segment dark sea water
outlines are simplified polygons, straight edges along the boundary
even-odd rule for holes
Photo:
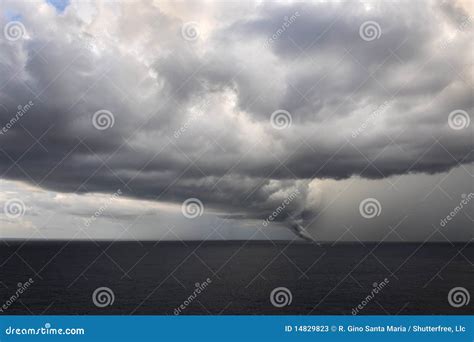
[[[210,284],[182,310],[181,314],[280,314],[347,315],[371,293],[372,289],[387,278],[388,284],[366,304],[359,314],[474,314],[473,298],[468,305],[456,309],[448,303],[448,292],[455,287],[465,287],[474,296],[474,244],[419,243],[347,243],[315,245],[311,244],[280,242],[127,242],[3,241],[0,250],[0,306],[8,301],[18,288],[18,282],[23,284],[31,277],[35,282],[5,309],[2,314],[156,314],[170,315],[196,290],[196,283],[201,284],[209,278]],[[99,287],[108,287],[113,291],[115,299],[112,305],[101,308],[94,305],[91,294]],[[280,308],[273,306],[269,294],[277,287],[286,287],[292,292],[291,304]]]

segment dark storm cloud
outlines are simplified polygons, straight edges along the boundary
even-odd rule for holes
[[[69,6],[61,16],[44,4],[5,3],[3,10],[19,11],[27,32],[23,39],[11,42],[2,36],[0,42],[0,115],[2,126],[10,121],[19,106],[31,101],[35,104],[0,139],[0,172],[4,178],[22,180],[62,192],[112,192],[120,188],[127,196],[164,201],[181,202],[188,197],[197,197],[209,207],[242,218],[265,218],[291,193],[298,189],[299,197],[275,220],[300,219],[309,213],[308,185],[313,178],[341,179],[356,175],[373,178],[416,172],[435,173],[474,161],[472,150],[472,125],[462,130],[452,130],[448,124],[448,114],[458,108],[472,114],[472,25],[463,25],[465,13],[461,7],[423,2],[396,4],[377,4],[368,11],[363,4],[263,4],[246,18],[227,14],[219,23],[201,21],[201,37],[193,42],[181,37],[182,20],[148,2],[143,4],[125,3],[119,9],[97,8],[84,17]],[[381,28],[381,37],[368,43],[359,36],[359,26],[367,20],[377,21]],[[104,108],[114,114],[114,125],[106,130],[97,130],[92,123],[94,113]],[[291,113],[292,125],[283,131],[272,128],[270,115],[279,108]],[[299,14],[269,45],[268,41],[294,12]],[[225,13],[227,4],[215,4],[215,13]],[[375,119],[370,118],[384,103],[388,103]],[[1,17],[2,28],[8,23],[7,17]]]

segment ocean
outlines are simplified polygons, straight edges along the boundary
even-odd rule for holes
[[[382,315],[386,314],[417,315],[451,315],[474,314],[473,303],[457,307],[451,305],[447,297],[451,289],[462,286],[473,294],[474,268],[474,243],[344,243],[315,245],[308,243],[244,241],[129,242],[94,241],[1,241],[0,253],[0,314],[71,315],[131,315],[278,315],[282,314],[303,315]],[[106,287],[108,297],[99,299],[93,293]]]

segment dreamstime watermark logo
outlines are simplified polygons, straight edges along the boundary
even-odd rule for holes
[[[192,21],[191,22],[187,22],[182,25],[181,32],[182,37],[187,41],[194,41],[198,39],[200,35],[199,24],[199,23]]]
[[[92,296],[92,300],[95,306],[101,308],[112,305],[115,301],[115,297],[114,293],[110,288],[106,287],[99,287],[93,292]]]
[[[275,218],[279,216],[281,212],[283,212],[288,205],[295,199],[300,195],[300,193],[298,189],[297,189],[291,193],[282,202],[263,222],[262,225],[266,227],[271,222],[275,220]]]
[[[274,111],[271,115],[270,120],[272,127],[279,130],[285,129],[290,127],[292,123],[292,118],[291,114],[287,111],[282,109],[281,109]]]
[[[53,328],[50,323],[45,323],[43,327],[35,328],[31,327],[25,328],[20,328],[12,326],[8,326],[5,330],[6,335],[28,336],[29,335],[33,336],[38,335],[40,336],[45,335],[84,335],[86,331],[82,328]]]
[[[284,287],[278,287],[274,289],[273,289],[271,293],[270,294],[270,301],[272,305],[278,308],[289,306],[292,302],[293,297],[291,292],[288,288]]]
[[[388,107],[389,107],[390,103],[389,101],[386,101],[375,110],[369,116],[357,129],[352,131],[352,135],[351,135],[354,139],[357,137],[368,127],[369,123],[373,122],[378,117],[383,113],[385,112]]]
[[[179,129],[175,130],[173,135],[175,139],[177,139],[181,137],[193,123],[204,115],[205,110],[209,104],[211,102],[209,101],[204,101],[204,102],[200,104],[196,111],[189,116],[189,117]]]
[[[175,131],[173,135],[175,139],[176,139],[180,138],[183,133],[190,127],[192,123],[199,119],[203,114],[201,113],[198,113],[191,115],[179,129]]]
[[[462,199],[458,205],[452,209],[452,211],[445,217],[440,220],[440,225],[441,227],[445,227],[448,223],[450,221],[473,199],[474,199],[474,193],[470,193],[468,194],[463,194],[461,195]]]
[[[372,41],[376,39],[379,39],[381,35],[381,28],[379,24],[377,22],[373,21],[365,21],[365,22],[361,24],[359,30],[359,34],[362,39],[366,41]]]
[[[16,41],[23,38],[26,34],[26,29],[24,25],[24,24],[19,21],[9,21],[4,27],[4,35],[7,40],[12,41]]]
[[[373,284],[373,288],[369,294],[362,300],[360,304],[359,304],[354,308],[352,310],[352,315],[356,315],[368,305],[376,296],[389,282],[388,278],[385,278],[384,280],[379,283],[374,282]]]
[[[86,33],[83,37],[82,41],[87,49],[93,50],[98,49],[104,49],[109,44],[113,44],[114,42],[112,38],[113,36],[109,31],[106,26],[99,26],[94,29],[94,32]]]
[[[362,217],[369,219],[371,219],[375,217],[380,215],[381,213],[382,208],[380,203],[377,199],[373,198],[367,198],[362,201],[361,202],[359,206],[359,210]]]
[[[470,117],[469,115],[466,111],[462,110],[454,110],[449,114],[448,119],[448,124],[451,129],[456,130],[461,130],[467,128],[470,124]]]
[[[199,282],[195,283],[195,288],[193,292],[190,296],[186,297],[188,298],[174,310],[174,315],[178,315],[182,313],[203,291],[213,282],[210,278],[207,278],[204,282],[200,283]]]
[[[84,226],[88,227],[100,217],[107,209],[113,201],[119,198],[122,194],[122,193],[121,189],[119,189],[113,194],[112,194],[104,204],[95,211],[95,213],[84,221]]]
[[[472,17],[470,16],[464,16],[460,22],[460,23],[457,28],[460,31],[464,31],[468,26],[472,25]]]
[[[448,301],[451,306],[457,308],[468,305],[470,301],[470,294],[468,290],[466,288],[462,287],[455,287],[450,290],[448,294]]]
[[[21,217],[25,214],[26,210],[26,208],[25,203],[21,200],[17,198],[15,198],[8,200],[4,205],[4,212],[7,217],[11,219],[17,219]]]
[[[280,38],[280,37],[297,19],[300,15],[301,14],[297,11],[290,16],[285,16],[282,24],[280,28],[279,28],[273,33],[271,37],[268,38],[264,44],[265,49],[275,41]]]
[[[20,105],[17,107],[17,111],[13,117],[2,127],[0,131],[0,135],[3,135],[7,133],[23,116],[24,115],[34,106],[34,101],[30,101],[24,105]]]
[[[182,204],[181,210],[183,215],[187,218],[189,219],[193,219],[203,215],[204,210],[204,206],[202,202],[197,198],[187,198]]]
[[[6,301],[0,308],[0,312],[3,312],[2,313],[8,309],[12,304],[18,300],[21,296],[34,282],[33,278],[29,278],[25,283],[18,283],[16,292],[6,300]]]
[[[440,44],[440,48],[443,49],[447,49],[455,40],[455,36],[456,38],[457,34],[465,31],[467,27],[472,25],[472,17],[470,16],[464,16],[457,27],[456,28],[455,34],[450,36],[451,37],[445,40]]]
[[[107,110],[103,109],[94,113],[92,120],[92,123],[94,127],[98,130],[105,130],[114,126],[115,122],[115,118],[112,112],[111,112]]]

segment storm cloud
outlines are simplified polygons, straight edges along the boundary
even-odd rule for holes
[[[21,34],[18,39],[6,30],[0,38],[0,170],[3,179],[22,181],[42,188],[63,193],[112,193],[120,189],[125,196],[141,200],[177,203],[196,197],[217,214],[234,219],[265,219],[295,191],[299,194],[274,221],[310,222],[320,209],[311,192],[311,181],[325,179],[343,180],[352,177],[380,179],[401,175],[441,173],[474,162],[472,113],[473,45],[472,11],[463,2],[293,3],[208,3],[205,10],[196,5],[167,2],[72,2],[62,11],[45,2],[4,2],[0,5],[0,26],[4,28],[15,22]]]

